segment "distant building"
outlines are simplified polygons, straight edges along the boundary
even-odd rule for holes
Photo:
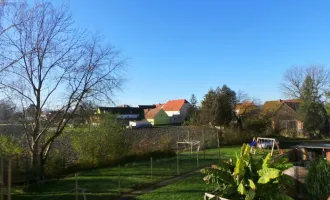
[[[180,124],[184,122],[184,121],[188,116],[188,111],[191,106],[191,104],[185,99],[179,99],[177,100],[171,100],[162,106],[162,108],[170,118],[170,123],[173,124]]]
[[[98,107],[96,111],[97,114],[101,114],[110,113],[117,116],[115,117],[120,120],[122,120],[127,126],[129,123],[129,121],[138,121],[144,119],[144,110],[145,106],[139,107],[131,107],[127,105],[123,105],[125,106],[117,107]],[[149,107],[153,107],[152,105]]]
[[[235,107],[235,111],[236,115],[241,116],[258,110],[258,108],[253,102],[249,101],[244,101],[246,102],[238,103]]]
[[[297,112],[301,101],[298,99],[284,100],[278,99],[280,100],[270,101],[266,101],[263,106],[262,111],[265,114],[269,116],[272,122],[272,128],[277,131],[288,130],[302,131],[303,129],[303,123],[300,119],[299,121],[299,116]]]
[[[144,112],[146,121],[147,120],[154,126],[161,125],[165,125],[170,124],[170,118],[167,114],[162,108],[163,104],[159,104],[155,105],[155,108],[151,109],[145,109]]]

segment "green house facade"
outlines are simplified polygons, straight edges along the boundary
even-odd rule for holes
[[[166,125],[170,124],[170,118],[162,108],[161,110],[161,106],[157,105],[156,108],[152,109],[149,109],[145,110],[145,119],[150,122],[153,126],[164,125]]]

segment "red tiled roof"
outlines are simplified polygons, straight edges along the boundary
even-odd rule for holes
[[[238,115],[242,114],[246,111],[253,111],[251,110],[256,109],[256,105],[253,102],[247,101],[240,103],[235,106],[235,110],[237,111],[238,109],[238,113],[237,113]]]
[[[162,106],[165,104],[156,104],[155,106],[157,107],[153,109],[146,109],[144,110],[145,118],[146,119],[153,119],[158,113],[162,108]]]
[[[279,99],[280,100],[270,101],[266,101],[263,106],[262,110],[265,112],[272,112],[272,113],[276,112],[278,108],[284,104],[285,104],[291,108],[292,110],[297,111],[299,107],[299,105],[301,101],[298,99],[283,100]]]
[[[171,100],[166,103],[162,108],[164,111],[179,111],[185,103],[190,103],[186,100],[184,99],[180,99],[178,100]]]

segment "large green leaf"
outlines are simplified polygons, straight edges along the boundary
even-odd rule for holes
[[[268,163],[271,158],[271,154],[269,152],[267,155],[263,160],[262,168],[268,168]]]
[[[278,175],[281,171],[275,168],[265,168],[258,171],[258,173],[259,176],[262,176],[268,173],[278,173]]]
[[[240,156],[243,156],[245,152],[246,146],[248,146],[244,143],[241,148]]]
[[[236,163],[236,165],[234,171],[234,175],[243,175],[245,171],[244,166],[244,160],[241,158],[239,158]]]
[[[248,178],[250,188],[253,190],[257,189],[256,188],[255,184],[254,184],[253,180],[249,179]]]
[[[256,194],[257,193],[253,190],[252,189],[248,190],[248,191],[246,195],[245,200],[253,200]]]
[[[243,195],[246,194],[246,190],[242,182],[241,182],[238,187],[237,190],[239,193],[239,194]]]
[[[279,194],[272,196],[272,200],[295,200],[289,196],[288,196],[284,194]]]
[[[276,178],[280,176],[280,170],[279,170],[272,168],[264,168],[266,169],[259,170],[258,173],[260,177],[258,181],[258,183],[264,184],[269,182],[272,179]]]

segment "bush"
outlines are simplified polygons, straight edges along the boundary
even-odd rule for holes
[[[330,194],[330,166],[327,161],[323,159],[319,159],[311,163],[308,174],[306,180],[307,190],[311,200],[320,200],[327,199]]]
[[[99,125],[95,126],[83,126],[79,128],[74,128],[70,130],[71,134],[70,133],[71,138],[72,146],[76,153],[79,165],[86,167],[96,167],[100,165],[110,164],[113,161],[117,160],[121,157],[122,153],[122,147],[121,143],[122,139],[123,127],[118,123],[114,117],[115,116],[107,115],[102,120]]]

